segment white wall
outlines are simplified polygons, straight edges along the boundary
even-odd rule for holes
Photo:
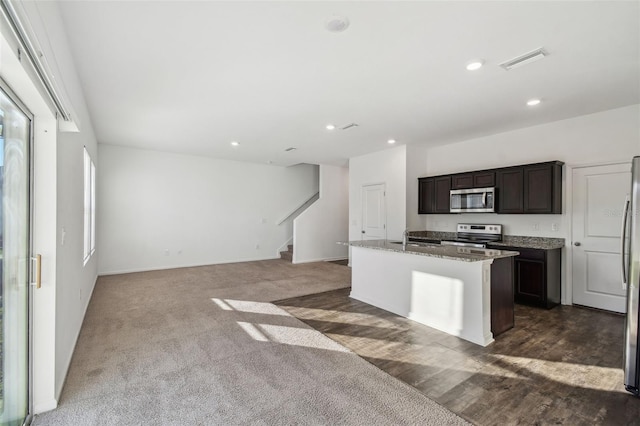
[[[105,274],[274,258],[279,247],[291,237],[284,225],[277,225],[277,221],[318,191],[317,166],[300,165],[287,168],[128,148],[101,144],[99,148],[98,177],[98,228],[99,274]]]
[[[3,50],[2,76],[34,115],[34,141],[33,252],[43,254],[43,287],[33,293],[33,401],[35,414],[54,408],[57,404],[84,315],[97,275],[97,263],[94,259],[84,266],[82,257],[83,235],[82,213],[83,209],[82,148],[84,144],[95,156],[97,145],[67,42],[57,5],[53,3],[20,2],[15,4],[50,70],[67,107],[74,113],[75,124],[71,126],[56,121],[49,109],[39,106],[45,103],[41,95],[33,95],[35,86],[22,69],[23,76],[9,70],[11,58],[7,49]],[[60,128],[75,128],[81,123],[80,132],[71,134],[62,132]],[[61,244],[61,227],[66,227],[65,245]]]
[[[385,183],[386,187],[386,205],[387,239],[397,239],[401,238],[406,225],[407,195],[407,177],[406,146],[397,147],[360,156],[349,159],[349,240],[362,240],[362,208],[361,204],[362,188],[365,185]]]
[[[496,222],[505,225],[504,234],[570,238],[570,220],[566,213],[567,177],[571,167],[576,166],[612,162],[630,162],[632,157],[640,154],[640,105],[626,107],[559,121],[450,145],[435,147],[428,150],[427,175],[434,175],[554,160],[566,162],[563,179],[564,215],[503,215],[489,214],[425,215],[428,230],[454,231],[457,222]],[[551,230],[552,223],[557,223],[561,226],[557,232]],[[536,223],[540,229],[533,229]]]
[[[55,48],[55,68],[61,75],[69,105],[73,107],[74,118],[80,127],[78,132],[57,131],[57,195],[56,302],[56,368],[55,373],[56,399],[59,399],[88,304],[97,278],[97,253],[84,265],[83,259],[84,233],[83,219],[84,205],[83,157],[83,150],[85,146],[97,165],[97,142],[71,55],[57,4],[50,2],[36,4],[39,18],[46,30],[39,38],[46,37],[46,44]]]
[[[320,165],[319,172],[320,183],[319,181],[320,198],[294,220],[293,242],[294,248],[293,263],[301,263],[328,260],[345,259],[348,255],[348,250],[346,246],[336,244],[337,241],[348,241],[348,233],[349,213],[348,209],[349,197],[349,170],[345,168],[325,165]]]
[[[406,146],[406,197],[407,201],[406,218],[406,227],[410,230],[421,230],[425,229],[426,223],[426,219],[424,215],[418,215],[418,177],[426,176],[427,164],[427,147],[423,145],[413,144]]]
[[[639,137],[640,105],[630,106],[526,128],[453,144],[435,147],[428,149],[427,169],[429,175],[445,174],[482,168],[490,168],[560,159],[570,165],[581,165],[601,162],[630,161],[630,155],[637,154],[640,143]]]

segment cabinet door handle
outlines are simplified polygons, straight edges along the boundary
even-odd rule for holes
[[[582,245],[581,244],[580,242],[575,242],[574,245],[578,247]]]

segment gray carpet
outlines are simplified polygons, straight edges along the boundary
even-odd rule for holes
[[[350,268],[330,263],[296,265],[280,260],[274,260],[109,276],[99,278],[85,319],[58,409],[35,417],[34,425],[168,425],[264,424],[443,425],[463,425],[467,423],[414,389],[379,370],[337,343],[309,327],[269,301],[315,293],[350,286]]]

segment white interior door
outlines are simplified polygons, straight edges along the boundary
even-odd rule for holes
[[[577,168],[573,169],[573,211],[572,224],[573,276],[573,303],[622,313],[626,311],[626,294],[622,284],[622,280],[620,252],[622,216],[625,199],[630,190],[631,174],[631,163]]]
[[[386,219],[385,184],[376,184],[374,185],[364,185],[362,191],[362,212],[363,216],[362,223],[362,240],[382,239],[386,239]]]

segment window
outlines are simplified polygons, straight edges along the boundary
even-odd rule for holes
[[[95,165],[85,147],[84,152],[84,266],[87,263],[95,251],[95,192],[96,172]]]

